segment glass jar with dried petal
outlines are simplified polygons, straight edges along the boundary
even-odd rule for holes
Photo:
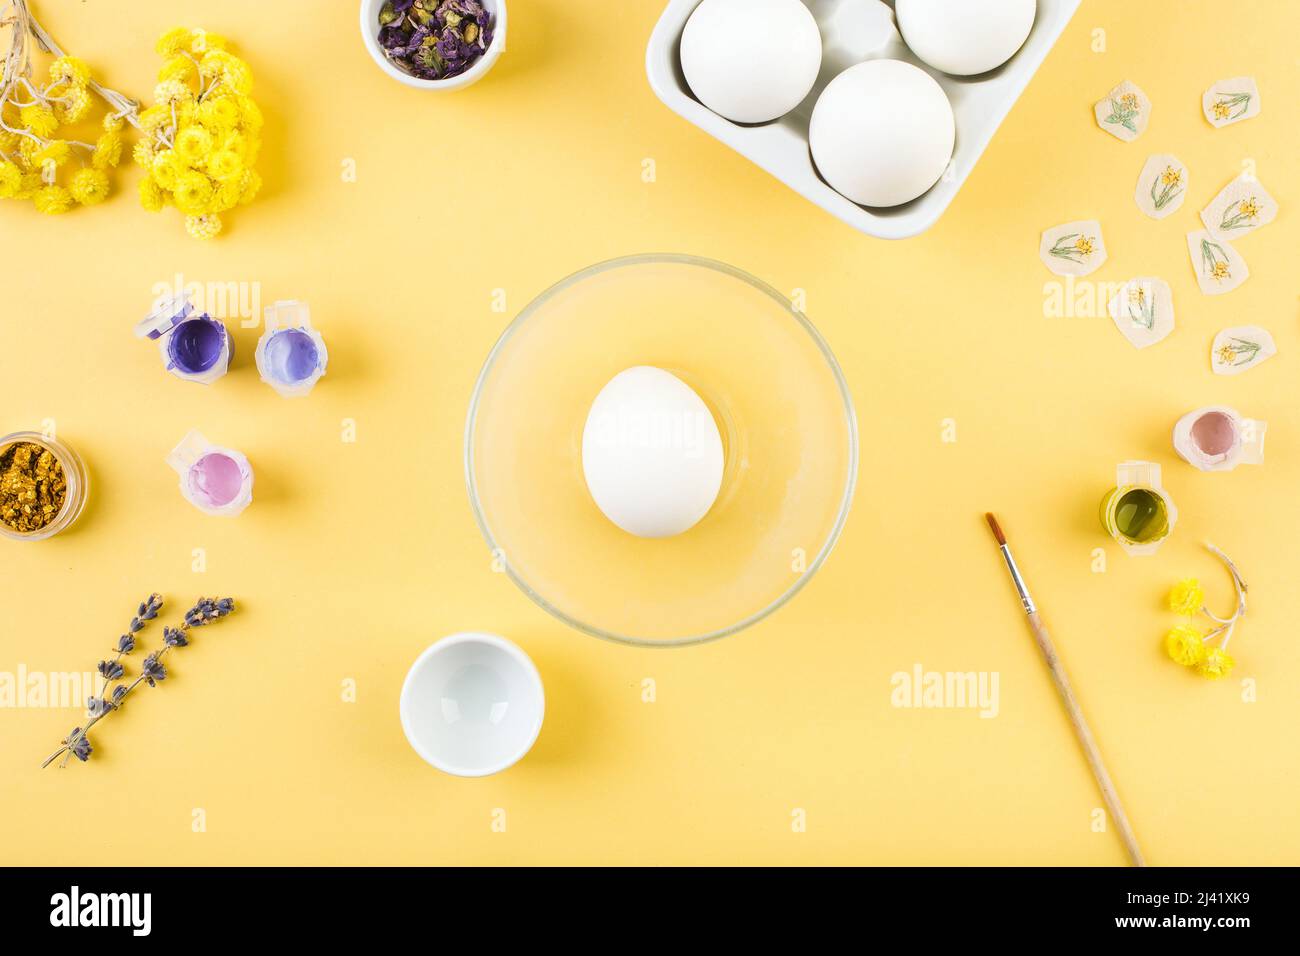
[[[87,498],[88,476],[82,459],[68,445],[57,439],[37,432],[18,432],[0,437],[0,536],[20,540],[40,540],[48,538],[66,529],[80,516]]]

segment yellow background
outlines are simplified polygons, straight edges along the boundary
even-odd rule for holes
[[[1300,19],[1285,0],[1084,3],[942,220],[922,237],[890,244],[855,233],[661,106],[647,87],[642,57],[660,2],[511,0],[509,49],[485,82],[449,97],[407,90],[383,76],[360,43],[355,3],[172,0],[152,4],[35,0],[44,25],[115,87],[141,95],[152,89],[155,36],[179,22],[227,34],[254,70],[265,115],[264,194],[208,246],[187,239],[173,210],[153,217],[135,206],[136,169],[123,167],[108,205],[50,220],[17,203],[4,203],[0,431],[34,428],[51,418],[93,470],[91,507],[73,531],[41,544],[1,541],[0,670],[84,671],[105,653],[140,597],[158,588],[177,612],[198,594],[234,595],[240,611],[171,659],[172,677],[97,728],[93,761],[61,771],[36,768],[79,715],[50,709],[0,710],[0,861],[15,864],[673,863],[1122,864],[1118,836],[1090,828],[1099,797],[1032,644],[981,512],[997,510],[1049,621],[1150,861],[1159,864],[1300,864],[1296,527],[1300,527],[1300,410],[1297,406],[1295,35]],[[641,251],[682,251],[730,261],[784,290],[799,288],[852,384],[863,438],[859,492],[844,536],[828,564],[791,605],[752,629],[708,646],[661,652],[609,645],[562,627],[492,569],[466,500],[460,461],[464,412],[479,365],[510,317],[550,283],[594,261]],[[536,750],[508,773],[473,781],[444,776],[417,758],[399,728],[396,697],[408,665],[435,638],[466,628],[499,632],[523,645],[544,674],[549,708]],[[261,299],[305,298],[332,351],[329,373],[309,400],[285,402],[259,381],[251,361],[258,330],[239,328],[233,373],[206,390],[165,376],[154,348],[130,336],[159,283],[185,280],[260,283]],[[1102,318],[1045,318],[1039,231],[1063,221],[1101,220],[1111,257],[1095,280],[1161,275],[1173,285],[1179,325],[1167,342],[1138,353]],[[1228,577],[1199,544],[1208,537],[1235,557],[1251,586],[1251,612],[1231,644],[1240,664],[1229,681],[1207,683],[1162,657],[1165,591],[1179,576],[1198,575],[1221,612],[1232,606]],[[1283,209],[1277,221],[1237,244],[1254,274],[1238,291],[1212,299],[1196,290],[1184,239],[1202,207],[1250,160]],[[1095,509],[1122,458],[1158,460],[1182,515],[1173,537],[1155,558],[1128,558],[1101,531]],[[256,468],[256,502],[237,520],[209,519],[182,501],[164,456],[189,428],[247,453]],[[1266,465],[1202,475],[1173,456],[1168,432],[1185,410],[1223,402],[1271,423]],[[891,707],[890,674],[924,668],[1001,672],[1000,716]],[[1170,151],[1189,165],[1192,189],[1182,210],[1158,223],[1133,204],[1134,179],[1149,153]],[[1238,379],[1212,376],[1207,355],[1216,330],[1252,322],[1272,330],[1280,355]],[[1149,130],[1127,145],[1096,128],[1091,104],[1127,77],[1155,103]],[[1216,79],[1255,75],[1263,115],[1219,131],[1202,118],[1200,93]],[[206,549],[207,573],[191,571],[193,548]],[[642,679],[656,680],[657,702],[641,702]],[[342,420],[356,420],[357,442],[340,441]],[[507,290],[507,314],[491,310],[495,288]],[[1258,702],[1243,702],[1242,678],[1256,681]],[[792,832],[793,809],[806,810],[807,832]],[[944,419],[956,421],[957,442],[941,442]],[[356,680],[356,703],[340,700],[344,680]],[[193,809],[206,811],[206,832],[192,832]]]

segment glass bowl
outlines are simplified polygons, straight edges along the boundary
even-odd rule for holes
[[[0,537],[26,541],[36,541],[50,538],[71,526],[81,514],[85,506],[89,491],[89,476],[81,457],[69,446],[56,438],[34,431],[22,431],[0,437],[0,453],[13,444],[29,443],[49,451],[62,464],[66,483],[65,500],[56,517],[40,530],[31,532],[19,532],[0,522]]]
[[[611,260],[582,270],[540,294],[507,328],[488,356],[470,402],[465,439],[466,480],[473,511],[496,562],[536,603],[566,623],[593,636],[628,644],[666,646],[700,643],[734,633],[768,616],[803,587],[829,555],[846,519],[856,479],[858,447],[855,415],[847,385],[828,346],[806,317],[776,290],[730,265],[684,255],[644,255]],[[585,484],[581,451],[584,425],[593,400],[613,375],[638,364],[669,370],[695,390],[713,413],[724,443],[725,465],[721,490],[710,512],[690,530],[670,538],[639,538],[618,528],[598,509]]]

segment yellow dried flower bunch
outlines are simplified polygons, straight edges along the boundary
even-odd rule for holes
[[[1173,586],[1168,598],[1169,610],[1183,616],[1185,620],[1168,631],[1164,639],[1164,648],[1169,657],[1179,664],[1192,668],[1204,678],[1214,680],[1228,676],[1235,665],[1235,660],[1226,649],[1238,620],[1246,614],[1246,585],[1233,562],[1215,546],[1207,544],[1207,548],[1223,561],[1232,578],[1238,602],[1230,618],[1221,618],[1212,613],[1205,604],[1205,595],[1200,583],[1194,578],[1184,579]],[[1193,625],[1192,618],[1200,612],[1213,623],[1208,633]]]
[[[86,120],[95,104],[90,88],[93,81],[88,66],[76,57],[61,55],[50,62],[45,82],[34,81],[30,64],[21,58],[14,59],[23,65],[5,74],[0,111],[0,197],[31,201],[40,212],[53,215],[65,212],[77,205],[95,205],[104,201],[111,191],[108,171],[118,165],[122,156],[121,117],[113,113],[105,116],[94,144],[73,138],[69,129]]]
[[[186,232],[197,239],[211,239],[222,232],[222,215],[235,207],[252,201],[262,182],[254,168],[261,146],[262,113],[251,97],[253,80],[248,65],[228,51],[225,38],[203,30],[177,27],[162,35],[156,49],[164,59],[151,105],[138,115],[143,136],[134,146],[133,159],[147,172],[139,187],[142,207],[155,212],[173,204],[185,217]]]

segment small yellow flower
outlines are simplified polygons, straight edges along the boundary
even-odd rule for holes
[[[162,210],[166,203],[165,193],[151,177],[145,177],[140,180],[138,189],[142,207],[146,210],[152,212],[158,212]]]
[[[1164,645],[1167,653],[1177,663],[1187,666],[1196,666],[1205,658],[1207,650],[1203,642],[1204,635],[1196,628],[1186,624],[1176,626],[1166,633]]]
[[[62,102],[56,103],[56,115],[62,123],[70,125],[78,122],[88,115],[93,105],[93,101],[90,92],[84,87],[74,87],[59,95]]]
[[[1220,281],[1230,277],[1230,271],[1226,262],[1215,262],[1210,273],[1211,278]]]
[[[141,139],[134,144],[132,151],[132,156],[135,163],[140,166],[147,169],[151,169],[153,161],[156,155],[156,148],[153,140]]]
[[[198,81],[198,73],[197,66],[190,57],[183,55],[175,55],[166,60],[159,71],[156,79],[160,82],[177,81],[187,86]]]
[[[1161,183],[1167,186],[1173,186],[1181,183],[1181,170],[1175,168],[1171,166],[1167,166],[1161,176]]]
[[[240,204],[245,205],[251,202],[259,192],[262,185],[262,179],[256,171],[251,170],[247,170],[241,182],[242,187],[240,199]]]
[[[215,131],[227,132],[234,129],[239,123],[241,118],[241,112],[237,101],[228,97],[208,97],[200,104],[198,110],[198,120],[205,126]]]
[[[158,152],[154,157],[151,164],[151,173],[154,180],[163,190],[173,190],[180,176],[187,172],[188,168],[182,159],[172,149],[165,149]]]
[[[1203,678],[1214,680],[1228,676],[1235,665],[1235,661],[1229,653],[1217,647],[1207,650],[1204,658],[1196,664],[1197,671]]]
[[[49,107],[39,104],[31,104],[21,108],[19,116],[22,123],[27,130],[40,137],[44,138],[48,137],[56,131],[59,125],[58,119]]]
[[[161,82],[156,85],[154,91],[154,99],[156,104],[160,106],[167,106],[180,105],[194,100],[194,93],[188,86],[177,80],[172,79]]]
[[[1219,348],[1217,352],[1218,357],[1221,363],[1226,364],[1230,364],[1234,362],[1236,357],[1236,349],[1231,345],[1224,345]]]
[[[1138,109],[1138,100],[1135,93],[1130,92],[1122,95],[1120,101],[1122,105],[1129,109]]]
[[[198,166],[206,160],[213,148],[213,137],[207,129],[200,125],[190,125],[179,131],[175,137],[174,146],[175,152],[191,166]]]
[[[50,164],[57,168],[61,166],[70,159],[72,150],[68,142],[61,140],[52,140],[31,154],[30,159],[33,166],[43,168]]]
[[[1129,293],[1129,298],[1132,303],[1140,307],[1144,305],[1146,297],[1144,286],[1135,286],[1130,288]]]
[[[1248,218],[1254,218],[1258,216],[1260,209],[1254,196],[1249,198],[1241,200],[1239,204],[1239,215]]]
[[[148,136],[152,136],[161,130],[170,126],[172,122],[172,115],[170,109],[156,105],[148,108],[141,112],[138,117],[142,131]]]
[[[1095,248],[1093,238],[1080,235],[1075,243],[1075,249],[1082,255],[1089,255],[1093,253]]]
[[[172,56],[188,49],[192,43],[193,33],[190,29],[182,27],[176,27],[164,33],[156,45],[156,51],[162,56]]]
[[[207,162],[207,172],[215,179],[221,181],[232,180],[241,176],[244,170],[244,165],[238,154],[230,150],[222,149],[212,153]]]
[[[1230,109],[1228,105],[1225,101],[1221,100],[1215,102],[1212,107],[1212,111],[1215,117],[1219,119],[1227,119],[1230,113]]]
[[[220,213],[234,208],[239,204],[243,191],[243,181],[242,177],[219,182],[210,205],[210,211]]]
[[[66,81],[75,86],[84,86],[90,81],[90,71],[87,65],[79,58],[71,56],[61,56],[51,62],[49,68],[49,76],[51,81],[56,83]]]
[[[101,123],[103,131],[121,131],[125,125],[123,117],[120,115],[111,113],[105,115]]]
[[[255,102],[247,96],[239,96],[237,101],[241,114],[241,121],[247,131],[255,133],[262,128],[264,121],[262,112]]]
[[[7,160],[0,159],[0,198],[14,198],[21,189],[23,175],[21,169],[15,164]]]
[[[1176,613],[1188,616],[1193,615],[1204,606],[1204,592],[1196,578],[1188,578],[1180,581],[1173,587],[1169,595],[1168,604],[1170,610]]]
[[[87,167],[80,170],[72,176],[69,187],[69,191],[74,199],[83,205],[95,205],[104,201],[109,194],[110,186],[107,175],[100,169]]]
[[[205,212],[212,197],[212,185],[209,179],[201,173],[188,171],[177,178],[173,191],[173,201],[179,210],[191,215],[200,215]]]
[[[67,189],[57,185],[45,185],[36,191],[34,198],[35,207],[42,213],[53,215],[64,213],[70,209],[74,199]]]
[[[30,171],[23,174],[20,188],[14,198],[22,200],[34,199],[39,191],[44,188],[45,184],[39,172]]]
[[[120,162],[123,149],[123,141],[120,133],[113,131],[105,131],[98,139],[92,157],[92,164],[99,169],[105,169],[109,167],[116,167]]]
[[[218,214],[206,214],[204,215],[188,215],[185,220],[185,227],[189,235],[197,239],[208,240],[215,238],[222,231],[222,220]]]

